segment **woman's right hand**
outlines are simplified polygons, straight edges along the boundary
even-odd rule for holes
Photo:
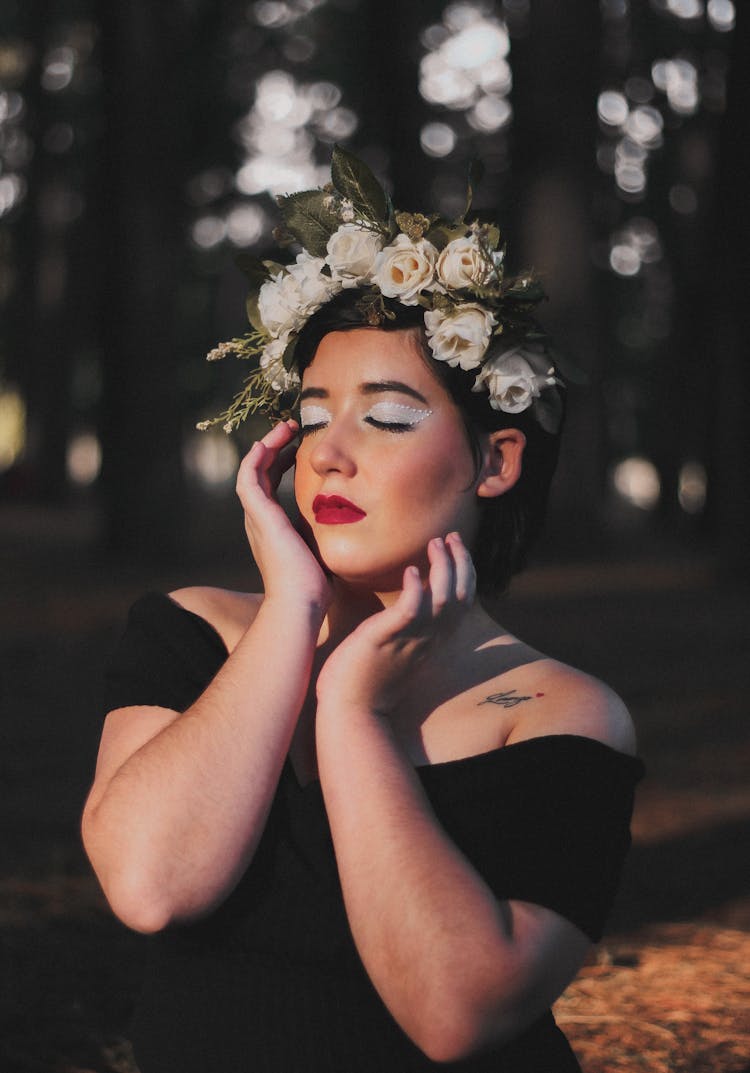
[[[245,527],[253,556],[263,579],[266,598],[280,597],[291,602],[311,604],[325,611],[332,597],[330,585],[322,568],[300,534],[296,530],[278,501],[276,493],[283,474],[294,464],[297,446],[294,442],[299,427],[295,421],[289,420],[278,424],[252,447],[241,463],[237,480],[236,489],[244,511]]]

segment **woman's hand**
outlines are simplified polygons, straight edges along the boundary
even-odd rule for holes
[[[470,555],[458,533],[451,533],[444,540],[437,538],[430,541],[427,549],[430,566],[427,582],[423,585],[416,565],[405,569],[402,593],[391,606],[367,619],[333,651],[325,663],[318,678],[317,689],[318,700],[334,699],[336,710],[366,709],[381,714],[389,713],[398,701],[405,682],[432,645],[453,631],[460,618],[472,606],[476,585],[476,575]]]
[[[278,502],[276,493],[283,474],[293,465],[297,448],[294,442],[299,427],[295,421],[290,420],[278,424],[260,440],[255,443],[242,461],[238,474],[236,489],[244,511],[246,532],[254,558],[263,579],[266,597],[280,597],[317,606],[324,612],[330,603],[331,589],[323,569]]]

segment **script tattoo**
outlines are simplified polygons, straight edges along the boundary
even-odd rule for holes
[[[492,694],[486,697],[483,701],[479,702],[479,705],[490,703],[498,705],[504,708],[511,708],[521,703],[532,699],[530,696],[518,695],[516,689]]]

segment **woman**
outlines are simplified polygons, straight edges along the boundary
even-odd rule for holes
[[[454,1068],[472,1073],[577,1070],[577,1062],[548,1012],[599,935],[625,849],[633,786],[639,775],[631,723],[622,703],[603,685],[534,651],[509,635],[475,601],[474,549],[484,588],[507,581],[539,521],[557,446],[561,381],[530,351],[507,346],[514,333],[532,347],[528,302],[513,304],[488,232],[444,235],[445,258],[424,225],[361,193],[372,176],[338,150],[327,260],[305,254],[292,269],[260,273],[249,306],[260,326],[248,339],[260,357],[259,374],[222,418],[229,423],[254,406],[281,411],[289,389],[299,392],[299,422],[283,418],[243,459],[237,483],[250,547],[263,579],[263,595],[194,588],[138,601],[111,669],[109,711],[83,827],[87,849],[115,914],[136,930],[159,934],[133,1030],[141,1073],[236,1071],[366,1073]],[[300,522],[294,528],[275,498],[279,479],[293,463]],[[486,332],[500,324],[502,348]]]

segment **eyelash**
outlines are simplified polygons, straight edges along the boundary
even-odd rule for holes
[[[363,420],[376,429],[396,433],[398,434],[408,432],[417,427],[416,424],[381,422],[372,417],[366,416]],[[326,423],[318,423],[300,427],[299,435],[303,438],[326,427]]]

